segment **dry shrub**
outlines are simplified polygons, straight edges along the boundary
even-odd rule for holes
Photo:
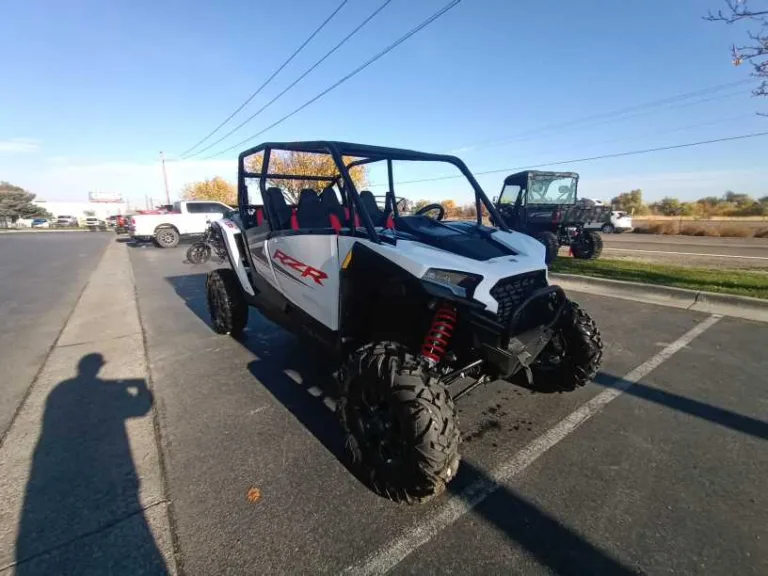
[[[715,237],[719,237],[721,236],[721,232],[716,227],[710,226],[708,227],[704,227],[704,236]]]
[[[679,233],[679,225],[675,222],[653,222],[655,223],[650,223],[648,227],[651,232],[649,232],[655,234],[668,235],[675,235]]]
[[[759,238],[768,238],[768,228],[763,228],[759,230],[758,230],[754,233],[754,237]]]
[[[744,238],[752,236],[752,232],[749,228],[742,226],[722,226],[719,231],[721,237],[733,237]]]
[[[687,225],[683,226],[680,232],[681,235],[692,236],[706,236],[706,231],[705,227],[701,226],[693,225]]]

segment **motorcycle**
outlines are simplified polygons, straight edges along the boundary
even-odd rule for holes
[[[186,256],[188,261],[193,264],[201,264],[207,262],[214,253],[219,262],[223,262],[227,257],[220,234],[214,226],[209,221],[206,229],[201,238],[189,247]]]

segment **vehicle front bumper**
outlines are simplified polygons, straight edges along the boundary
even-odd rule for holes
[[[523,301],[510,316],[506,326],[482,312],[473,312],[470,320],[476,339],[477,349],[485,362],[493,367],[499,377],[508,377],[531,365],[549,342],[554,332],[554,328],[560,319],[567,304],[567,298],[561,287],[554,285],[538,289]]]

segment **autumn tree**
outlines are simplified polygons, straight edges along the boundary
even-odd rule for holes
[[[209,179],[192,183],[186,185],[181,193],[184,200],[208,200],[221,202],[230,205],[235,205],[237,202],[237,193],[234,185],[220,177],[218,176]]]
[[[52,216],[45,208],[33,203],[36,195],[27,191],[23,188],[16,186],[4,181],[0,181],[0,217],[8,218],[14,221],[19,218],[52,218]]]
[[[726,7],[715,13],[710,12],[706,19],[729,24],[744,22],[756,25],[754,29],[747,32],[748,42],[744,45],[733,45],[731,49],[733,65],[739,66],[745,62],[751,64],[753,69],[752,75],[760,80],[760,85],[752,92],[757,96],[768,96],[768,1],[764,0],[755,1],[751,0],[725,0]]]
[[[439,203],[443,208],[445,212],[445,217],[456,217],[458,214],[459,216],[460,208],[457,206],[455,201],[449,199],[443,201]]]
[[[430,201],[425,199],[421,199],[413,203],[413,211],[414,213],[418,211],[428,205],[434,203]]]
[[[638,215],[649,212],[647,206],[643,203],[642,192],[640,189],[636,189],[629,192],[619,194],[619,195],[611,199],[611,205],[617,209],[632,213]]]
[[[660,215],[669,216],[681,216],[683,211],[681,203],[677,198],[665,197],[662,200],[651,205],[652,210]]]
[[[325,176],[333,178],[339,175],[337,167],[332,157],[328,154],[292,151],[281,151],[275,150],[271,152],[268,170],[270,174],[280,174],[296,176]],[[297,203],[301,190],[309,188],[317,190],[327,185],[329,182],[295,179],[278,179],[268,179],[268,185],[281,188],[293,203]],[[358,192],[368,186],[367,166],[363,165],[350,168],[350,175]],[[247,160],[248,169],[255,173],[260,173],[263,161],[263,154],[259,154]],[[356,159],[344,156],[343,160],[346,165]]]

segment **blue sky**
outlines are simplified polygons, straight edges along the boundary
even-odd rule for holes
[[[747,78],[749,69],[732,67],[728,48],[745,37],[745,27],[707,23],[700,17],[723,0],[540,0],[536,3],[506,0],[463,0],[457,7],[330,94],[255,140],[338,139],[459,154],[474,171],[523,166],[768,130],[768,118],[753,113],[768,108],[768,101],[750,98],[748,85],[735,86],[690,99],[588,124],[573,121]],[[80,0],[65,2],[28,1],[3,5],[0,21],[0,178],[26,187],[46,199],[84,200],[88,191],[118,192],[135,201],[164,197],[158,150],[172,157],[189,148],[237,107],[306,37],[341,0],[285,0],[281,2],[167,0],[163,2]],[[683,150],[560,166],[582,173],[582,195],[604,198],[639,186],[650,201],[668,195],[691,199],[732,189],[760,196],[768,194],[768,137]],[[208,161],[201,158],[259,131],[314,96],[444,5],[447,0],[393,0],[370,24],[302,82],[243,129],[202,157],[168,164],[173,197],[186,182],[217,174],[234,181],[236,150]],[[383,0],[350,0],[322,32],[235,120],[245,118],[286,86],[378,6]],[[466,201],[466,188],[454,180],[399,187],[398,193],[409,197]],[[489,196],[498,192],[503,174],[479,178]],[[408,178],[446,174],[445,168],[427,166],[407,173]]]

